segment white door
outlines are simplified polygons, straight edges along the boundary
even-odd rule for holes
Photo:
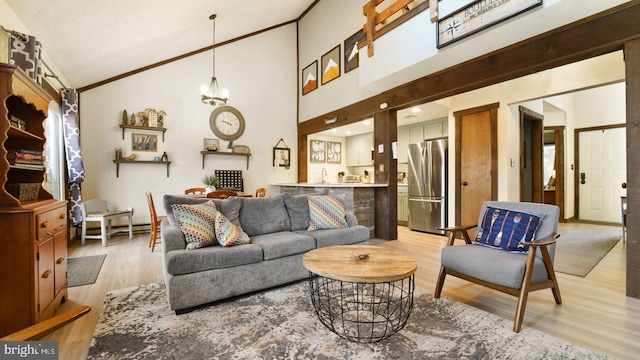
[[[579,132],[579,171],[578,176],[579,219],[603,222],[620,222],[620,197],[624,192],[620,185],[626,181],[626,127],[609,129]]]

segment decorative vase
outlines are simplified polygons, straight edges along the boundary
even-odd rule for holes
[[[205,195],[210,193],[216,190],[215,186],[206,186],[205,189]]]

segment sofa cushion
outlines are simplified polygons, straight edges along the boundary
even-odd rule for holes
[[[289,194],[284,194],[285,203],[288,214],[290,219],[291,225],[291,231],[304,230],[308,228],[310,219],[308,199],[308,195],[298,195],[294,196]]]
[[[330,229],[309,231],[307,230],[296,231],[296,233],[313,237],[316,241],[316,247],[318,248],[337,245],[347,245],[359,243],[369,239],[369,230],[366,226],[356,225],[350,227],[338,229]]]
[[[248,244],[250,240],[249,236],[243,231],[241,227],[230,222],[222,213],[218,211],[215,215],[215,234],[217,242],[224,247],[244,244]]]
[[[316,242],[314,238],[306,235],[285,231],[286,232],[281,232],[259,235],[252,237],[252,244],[259,246],[263,249],[264,256],[264,260],[269,260],[307,252],[316,248]]]
[[[345,228],[348,226],[345,217],[346,212],[343,197],[332,195],[316,195],[308,197],[310,220],[308,230],[332,229]]]
[[[163,200],[163,205],[169,222],[174,225],[178,225],[174,215],[172,205],[177,204],[198,204],[205,203],[212,200],[215,204],[217,209],[228,219],[234,224],[239,225],[239,213],[241,205],[240,199],[237,197],[232,197],[225,199],[217,199],[197,198],[180,195],[164,195]]]
[[[499,248],[504,250],[526,252],[529,248],[522,243],[529,242],[534,238],[541,216],[537,214],[532,214],[520,211],[491,207],[487,207],[480,225],[477,231],[475,242],[482,245]]]
[[[215,269],[228,268],[244,265],[263,262],[263,250],[259,246],[252,244],[241,245],[229,247],[215,246],[193,250],[176,250],[168,252],[165,259],[165,267],[167,272],[172,275],[177,275],[193,273]]]
[[[186,249],[191,250],[214,245],[216,241],[215,221],[216,215],[220,213],[216,208],[213,202],[191,205],[183,204],[176,204],[172,205],[174,215],[185,238],[187,244]]]
[[[239,217],[243,230],[250,236],[272,233],[283,231],[289,231],[291,227],[290,221],[284,201],[284,195],[279,194],[271,197],[257,198],[252,198],[244,197],[238,198],[242,205],[240,209]]]

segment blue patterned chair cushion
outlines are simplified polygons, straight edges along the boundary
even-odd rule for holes
[[[498,248],[510,251],[526,252],[529,248],[524,243],[532,241],[535,237],[536,231],[541,219],[540,215],[499,208],[487,207],[480,226],[478,229],[475,240],[477,244]]]

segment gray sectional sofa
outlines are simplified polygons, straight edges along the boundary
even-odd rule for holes
[[[182,196],[165,195],[163,203],[168,219],[162,222],[161,231],[163,254],[163,269],[170,308],[178,314],[188,312],[200,305],[288,283],[306,278],[309,274],[302,264],[302,257],[306,252],[316,248],[337,245],[366,244],[369,237],[369,228],[357,224],[354,214],[346,213],[347,228],[308,231],[310,216],[306,195],[296,196],[280,194],[272,197],[256,198],[234,197],[222,200],[190,198]],[[172,204],[198,204],[213,200],[218,210],[233,223],[240,226],[250,237],[250,244],[225,247],[219,245],[186,251],[186,241],[173,213]]]

